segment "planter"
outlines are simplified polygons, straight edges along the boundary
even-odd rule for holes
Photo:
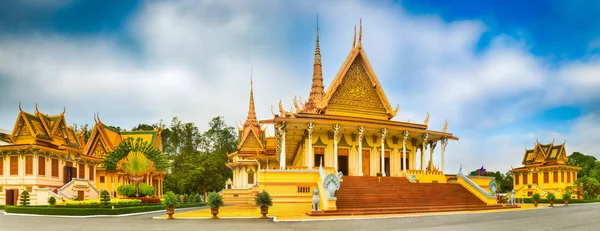
[[[550,202],[549,200],[550,206],[551,207],[553,207],[554,202],[552,199]]]
[[[211,208],[211,214],[213,215],[212,219],[219,219],[217,216],[218,212],[219,213],[218,209],[219,211],[219,207],[215,207]]]
[[[261,212],[262,216],[261,219],[267,219],[267,216],[269,207],[267,206],[261,206],[260,209],[261,207]]]
[[[568,202],[570,202],[568,200],[564,200],[564,205],[567,206],[568,206]]]
[[[538,205],[538,201],[534,201],[533,203],[536,208]]]
[[[167,207],[166,212],[168,216],[168,219],[174,219],[173,216],[174,212],[174,208],[168,208]]]

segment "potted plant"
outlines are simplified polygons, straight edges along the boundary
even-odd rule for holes
[[[539,193],[534,193],[532,197],[533,202],[535,207],[537,207],[540,199],[541,197]]]
[[[222,206],[223,206],[223,202],[222,197],[218,194],[214,192],[213,192],[208,195],[208,200],[207,204],[211,209],[211,214],[213,215],[212,219],[218,219],[217,215],[219,211],[219,207]]]
[[[168,219],[174,219],[173,216],[175,207],[179,205],[179,201],[178,199],[173,192],[169,191],[168,192],[164,194],[164,199],[163,203],[166,209],[168,217]]]
[[[571,198],[571,192],[569,191],[565,191],[565,194],[564,192],[562,197],[565,205],[566,206],[568,206],[568,203]]]
[[[550,207],[553,207],[554,201],[556,198],[554,193],[549,192],[547,196],[546,196],[549,201],[550,205]]]
[[[272,206],[272,200],[270,196],[267,192],[263,190],[262,192],[258,193],[255,199],[256,205],[261,208],[261,212],[262,216],[261,219],[266,219],[267,217],[269,206]]]

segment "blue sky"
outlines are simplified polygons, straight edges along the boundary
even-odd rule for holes
[[[462,164],[467,168],[478,168],[483,164],[490,169],[503,171],[520,165],[524,147],[531,148],[537,138],[542,143],[567,141],[567,152],[578,151],[600,157],[600,58],[600,4],[596,1],[419,1],[198,1],[140,1],[10,0],[0,3],[0,88],[4,94],[0,101],[0,128],[12,129],[20,101],[25,110],[32,111],[37,102],[44,113],[57,114],[66,106],[68,123],[93,123],[93,113],[99,112],[103,122],[129,129],[139,123],[152,123],[178,116],[185,121],[193,121],[203,130],[211,117],[222,115],[232,125],[246,117],[250,66],[254,71],[255,94],[258,117],[269,118],[271,106],[282,100],[288,108],[294,96],[308,96],[312,72],[316,19],[318,13],[325,83],[327,87],[350,50],[354,26],[363,18],[363,46],[391,103],[401,108],[395,120],[421,122],[428,111],[431,115],[430,129],[440,130],[445,118],[449,121],[449,130],[462,140],[448,144],[446,159],[447,171],[454,172]]]

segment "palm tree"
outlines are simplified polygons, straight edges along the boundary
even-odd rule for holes
[[[118,165],[120,170],[128,175],[129,179],[135,182],[136,190],[136,196],[139,196],[139,181],[143,180],[146,175],[151,172],[156,170],[154,163],[145,156],[144,153],[136,151],[131,151],[126,157],[119,161]]]

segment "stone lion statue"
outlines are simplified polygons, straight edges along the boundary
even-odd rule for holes
[[[507,204],[511,205],[515,205],[515,193],[514,188],[511,192],[511,195],[508,200]]]
[[[312,211],[320,211],[320,201],[318,189],[314,189],[313,191],[312,204]]]

